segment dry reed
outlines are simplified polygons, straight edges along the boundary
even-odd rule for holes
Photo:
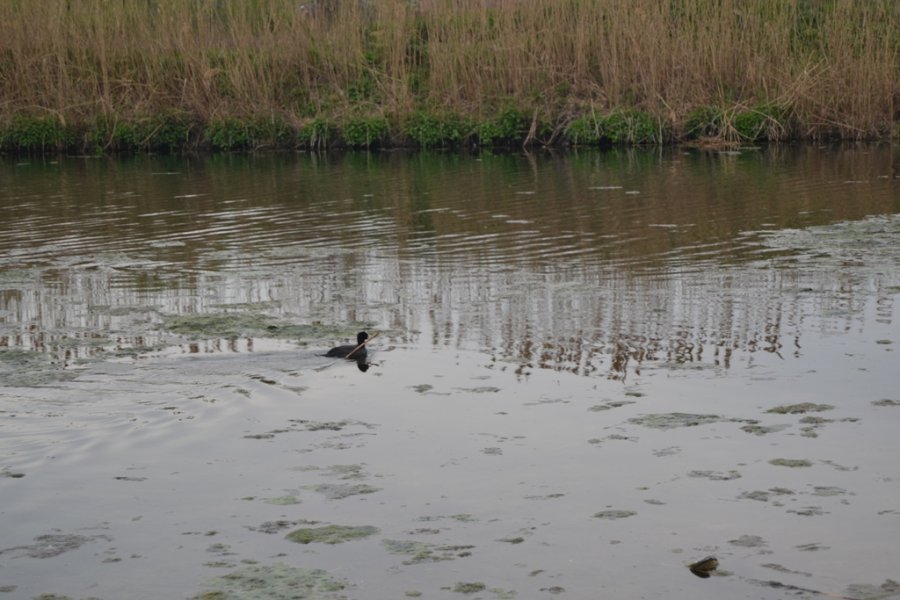
[[[350,115],[379,115],[398,128],[418,111],[443,111],[482,119],[512,105],[537,123],[564,124],[577,115],[635,109],[649,113],[677,134],[697,107],[718,107],[726,126],[730,115],[767,106],[779,106],[780,136],[863,138],[892,133],[900,116],[900,3],[894,0],[369,0],[82,0],[6,0],[0,3],[0,117],[51,115],[62,122],[127,121],[166,111],[182,112],[203,123],[225,118],[276,117],[295,127],[316,118],[340,121]]]

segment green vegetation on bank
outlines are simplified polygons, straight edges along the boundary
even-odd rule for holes
[[[425,147],[516,146],[527,144],[631,145],[696,140],[700,143],[736,143],[792,139],[867,139],[897,136],[900,117],[900,3],[890,0],[766,0],[709,2],[705,0],[535,0],[531,2],[472,0],[309,0],[198,1],[124,0],[115,3],[11,0],[0,4],[0,150],[7,152],[65,151],[91,153],[132,150],[306,148],[402,146]]]

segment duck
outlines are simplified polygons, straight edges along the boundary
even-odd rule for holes
[[[357,334],[357,345],[342,345],[331,348],[326,354],[327,357],[338,357],[347,358],[353,360],[360,360],[365,358],[367,354],[365,343],[369,336],[364,330]]]

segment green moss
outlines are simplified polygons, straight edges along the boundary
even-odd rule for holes
[[[286,539],[297,543],[304,544],[317,543],[336,544],[361,539],[379,533],[379,529],[372,526],[348,526],[330,525],[316,528],[301,528],[287,534]]]

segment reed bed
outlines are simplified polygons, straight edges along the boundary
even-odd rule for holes
[[[35,140],[63,136],[55,144],[103,147],[152,145],[175,147],[204,144],[227,148],[258,145],[399,144],[412,142],[427,145],[451,142],[652,142],[709,137],[721,140],[812,138],[863,139],[896,135],[900,112],[900,3],[895,0],[398,0],[24,0],[0,1],[0,121],[6,148],[35,146]]]

